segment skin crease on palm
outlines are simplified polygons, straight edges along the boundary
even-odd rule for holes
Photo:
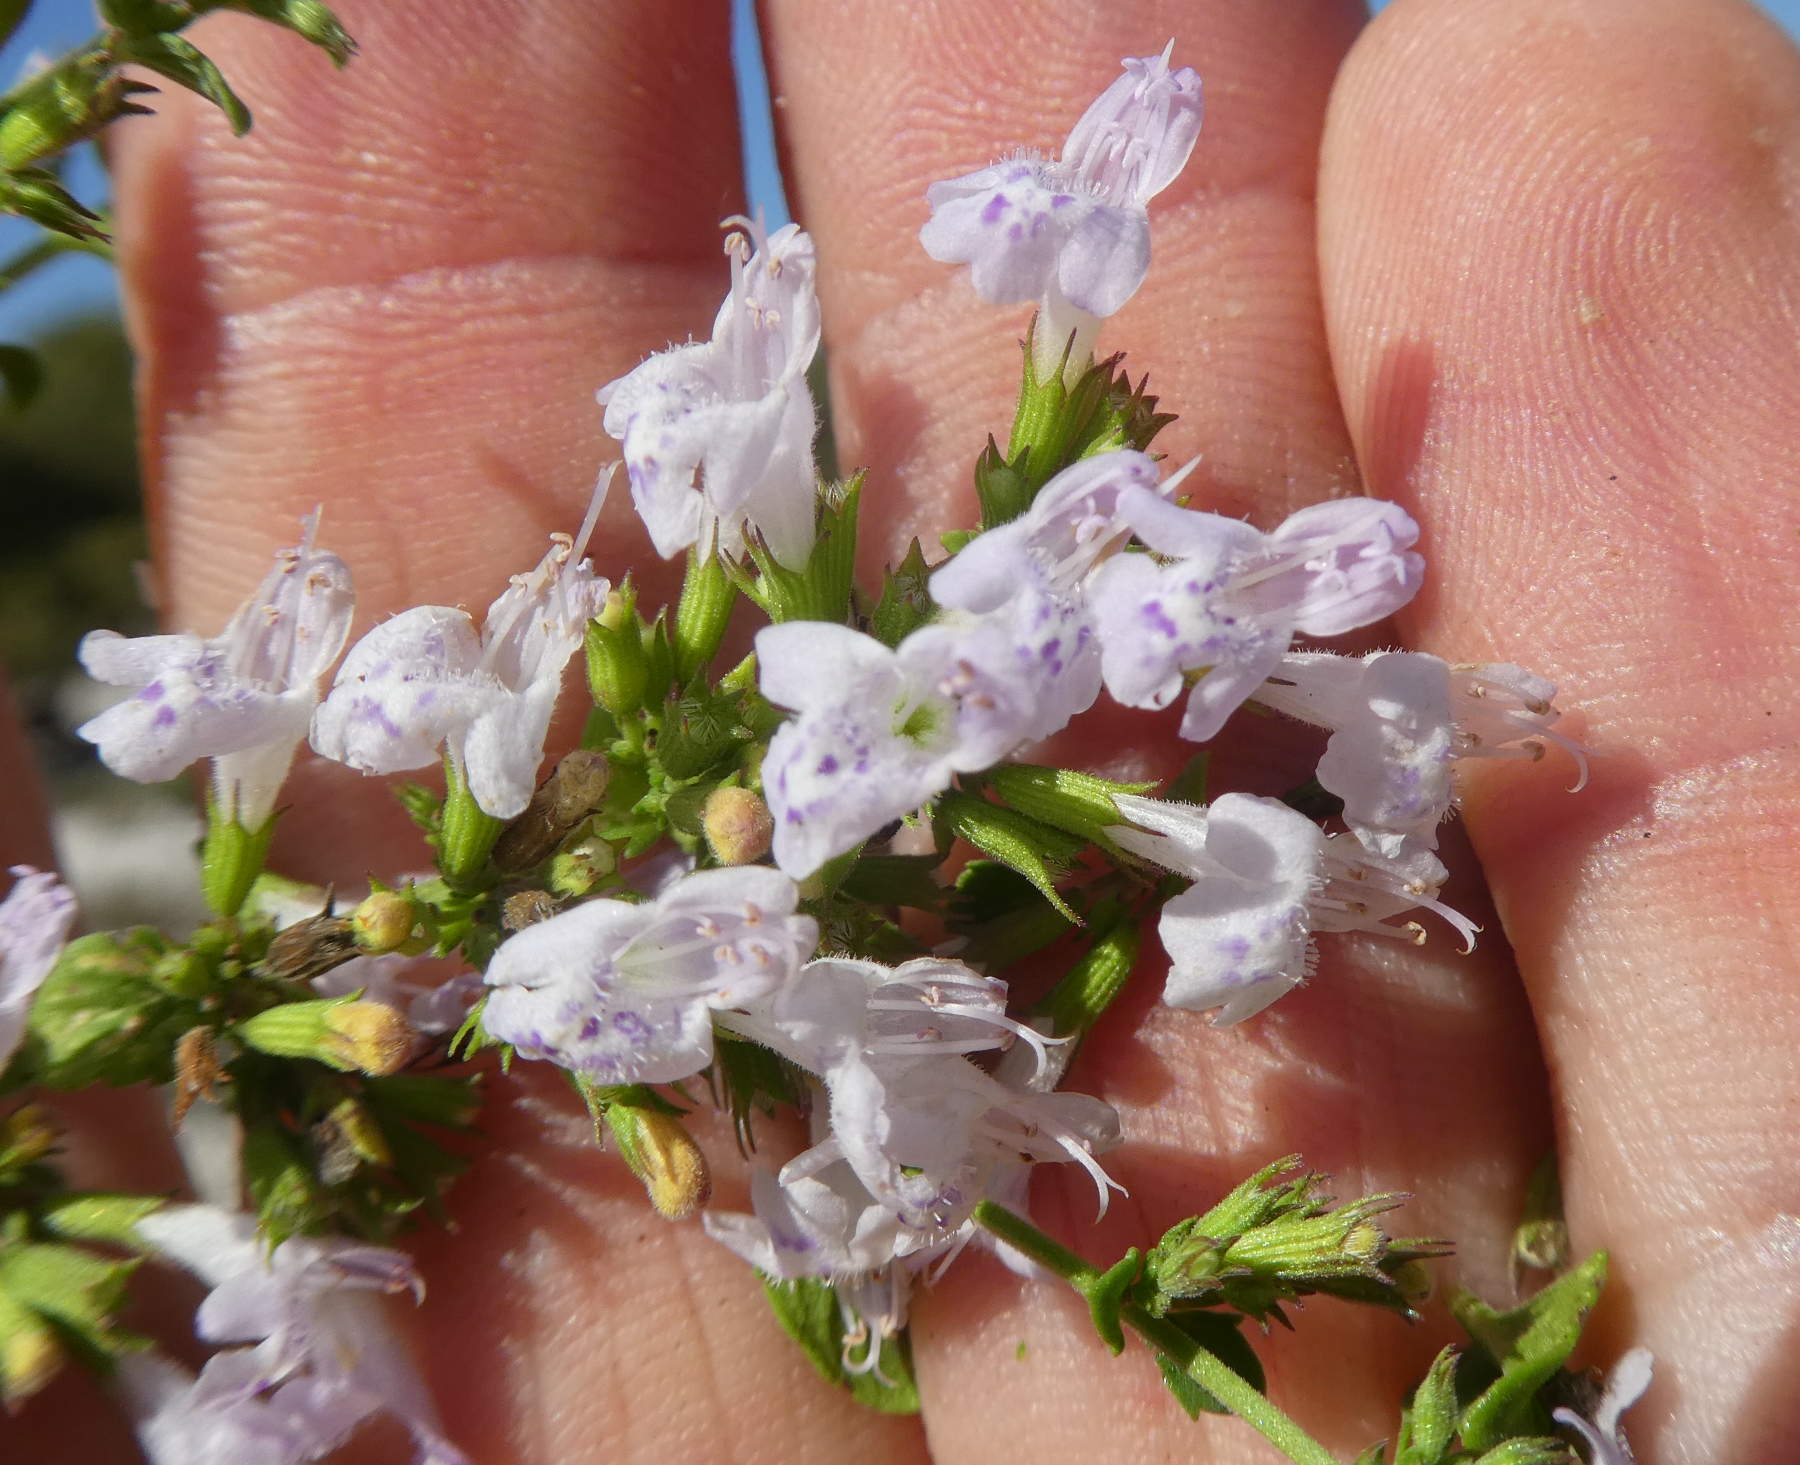
[[[1785,1384],[1800,1337],[1800,1080],[1790,1055],[1800,1004],[1791,955],[1800,872],[1793,603],[1800,576],[1800,59],[1772,24],[1739,0],[1399,0],[1374,23],[1337,0],[771,4],[764,15],[794,212],[816,236],[842,461],[871,465],[871,560],[970,519],[968,462],[1007,417],[1024,312],[991,309],[916,246],[925,186],[1020,144],[1051,150],[1121,58],[1176,43],[1207,84],[1208,125],[1186,174],[1151,206],[1157,259],[1142,293],[1104,331],[1182,417],[1158,446],[1204,460],[1195,503],[1270,525],[1303,502],[1367,488],[1419,517],[1430,577],[1391,637],[1460,660],[1515,660],[1553,677],[1595,757],[1593,784],[1577,796],[1559,759],[1469,772],[1457,901],[1488,925],[1479,954],[1338,939],[1308,987],[1230,1031],[1155,1004],[1153,970],[1087,1048],[1071,1082],[1120,1106],[1128,1142],[1109,1164],[1132,1194],[1095,1230],[1089,1192],[1039,1179],[1044,1221],[1096,1257],[1145,1241],[1266,1160],[1299,1148],[1348,1193],[1412,1190],[1405,1227],[1458,1239],[1443,1278],[1499,1295],[1526,1174],[1556,1135],[1576,1249],[1610,1248],[1615,1272],[1585,1352],[1601,1364],[1639,1342],[1657,1354],[1656,1385],[1628,1421],[1645,1465],[1800,1457],[1800,1415]],[[166,613],[176,626],[215,629],[313,503],[359,579],[359,629],[410,603],[483,602],[575,520],[607,448],[591,392],[651,350],[706,329],[727,278],[716,221],[740,206],[725,6],[640,0],[342,0],[365,54],[340,76],[293,38],[227,18],[198,35],[257,111],[255,132],[234,142],[215,113],[174,92],[117,136],[118,217]],[[1109,1360],[1066,1296],[968,1257],[915,1310],[922,1420],[871,1417],[819,1383],[769,1319],[747,1269],[688,1226],[659,1223],[551,1081],[494,1084],[488,1151],[454,1197],[460,1233],[415,1238],[431,1291],[415,1332],[453,1436],[483,1464],[1271,1460],[1244,1424],[1181,1415],[1140,1350]],[[1440,1306],[1418,1327],[1320,1302],[1265,1348],[1276,1400],[1344,1456],[1392,1430],[1400,1395],[1451,1331]],[[303,768],[280,857],[287,869],[351,880],[344,849],[417,859],[343,779]],[[1167,771],[1181,755],[1168,719],[1108,715],[1054,752],[1108,771]],[[1264,735],[1221,752],[1221,785],[1276,790],[1304,754]],[[614,575],[649,552],[616,501],[594,547]],[[66,1458],[115,1459],[48,1423],[62,1390],[19,1422]]]

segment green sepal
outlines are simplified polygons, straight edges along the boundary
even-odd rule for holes
[[[1394,1465],[1442,1465],[1456,1437],[1460,1412],[1455,1382],[1459,1354],[1455,1347],[1446,1347],[1437,1355],[1404,1414],[1395,1444]]]
[[[1174,1326],[1260,1393],[1266,1393],[1266,1377],[1258,1356],[1241,1331],[1242,1317],[1220,1312],[1200,1311],[1168,1319]],[[1190,1417],[1197,1419],[1200,1413],[1225,1414],[1232,1412],[1187,1372],[1183,1361],[1158,1353],[1158,1364],[1165,1384]]]
[[[494,845],[505,826],[505,822],[486,813],[476,801],[458,764],[447,754],[445,758],[446,792],[442,809],[437,862],[445,879],[455,885],[467,885],[476,881],[486,867]]]
[[[701,556],[697,549],[689,549],[687,568],[675,613],[672,634],[676,681],[685,684],[710,663],[723,639],[737,600],[737,589],[715,553]]]
[[[1513,1237],[1511,1259],[1515,1282],[1521,1270],[1560,1271],[1566,1267],[1569,1255],[1569,1234],[1564,1217],[1558,1158],[1553,1149],[1540,1162],[1529,1181],[1523,1215]]]
[[[1069,924],[1058,911],[1046,904],[1030,881],[996,860],[974,859],[965,864],[954,881],[950,928],[969,942],[958,958],[990,970],[1003,970],[1068,935]]]
[[[786,1059],[757,1043],[722,1030],[715,1033],[714,1060],[706,1075],[717,1105],[730,1113],[740,1153],[749,1154],[756,1149],[754,1125],[757,1116],[770,1117],[780,1108],[798,1109],[810,1100],[809,1075]]]
[[[1060,1037],[1086,1034],[1123,989],[1136,964],[1141,942],[1139,923],[1134,911],[1119,910],[1111,923],[1102,927],[1099,915],[1094,916],[1095,935],[1087,949],[1032,1011],[1050,1020],[1052,1033]]]
[[[68,1091],[102,1083],[118,1086],[146,1081],[165,1083],[173,1078],[172,1052],[180,1036],[200,1020],[200,1008],[163,987],[153,975],[170,948],[166,938],[151,928],[135,928],[119,933],[94,933],[67,945],[31,1004],[26,1038],[7,1073],[9,1088],[14,1078]]]
[[[845,1326],[834,1288],[825,1281],[808,1277],[782,1282],[762,1275],[765,1294],[778,1321],[825,1380],[848,1390],[859,1403],[882,1413],[910,1414],[919,1412],[918,1392],[912,1373],[909,1342],[904,1332],[882,1343],[879,1367],[856,1374],[843,1367]]]
[[[799,619],[843,624],[849,621],[854,578],[860,496],[865,474],[859,472],[844,482],[820,488],[816,537],[805,564],[797,570],[780,564],[759,541],[752,539],[748,547],[758,574],[741,582],[739,587],[778,624]]]
[[[174,33],[140,32],[118,32],[111,48],[116,61],[141,65],[213,102],[223,112],[234,135],[241,135],[249,130],[252,121],[250,111],[232,89],[215,63],[190,42]]]
[[[210,910],[225,918],[236,916],[263,870],[278,816],[272,815],[254,830],[247,829],[233,817],[227,818],[209,790],[206,806],[207,824],[201,856],[201,888]]]
[[[896,647],[907,635],[928,623],[936,612],[927,587],[930,573],[919,542],[915,536],[899,565],[888,569],[884,576],[880,596],[865,614],[869,634],[889,647]]]
[[[938,799],[936,817],[944,829],[1025,877],[1064,919],[1079,926],[1083,922],[1057,889],[1056,879],[1075,867],[1088,842],[1062,832],[1019,812],[952,789]]]
[[[272,1248],[295,1234],[312,1234],[322,1229],[335,1210],[294,1139],[272,1121],[246,1125],[241,1148],[244,1179],[263,1237]]]
[[[12,344],[0,343],[0,390],[13,410],[23,411],[38,396],[43,384],[43,368],[39,354],[26,347]]]
[[[588,622],[585,633],[586,664],[589,689],[595,705],[619,721],[637,715],[645,705],[649,671],[646,643],[649,629],[636,613],[636,589],[629,576],[614,590],[600,616]]]
[[[1539,1390],[1561,1369],[1578,1342],[1586,1316],[1599,1298],[1607,1274],[1608,1254],[1601,1250],[1553,1282],[1518,1307],[1501,1312],[1464,1291],[1451,1299],[1452,1312],[1499,1374],[1465,1409],[1461,1429],[1464,1446],[1477,1451],[1489,1449],[1510,1437],[1546,1433],[1550,1417],[1537,1397]]]
[[[1471,1465],[1581,1465],[1580,1461],[1568,1445],[1559,1439],[1546,1436],[1511,1438],[1476,1457],[1462,1457]]]
[[[877,854],[863,855],[855,861],[839,886],[839,893],[846,899],[880,907],[902,906],[932,912],[943,906],[944,890],[933,876],[942,862],[936,854],[918,855]]]
[[[1126,822],[1114,801],[1120,795],[1144,795],[1155,786],[1153,782],[1123,783],[1072,770],[1015,763],[998,766],[983,776],[983,783],[994,791],[1007,805],[1044,823],[1088,841],[1112,848],[1106,830]]]

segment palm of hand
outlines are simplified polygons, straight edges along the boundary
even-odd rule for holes
[[[1113,1169],[1133,1197],[1093,1234],[1082,1195],[1040,1186],[1041,1214],[1096,1257],[1145,1240],[1266,1160],[1299,1149],[1352,1192],[1410,1189],[1407,1230],[1457,1238],[1454,1279],[1498,1296],[1526,1175],[1557,1133],[1576,1248],[1610,1247],[1616,1283],[1596,1327],[1602,1357],[1636,1341],[1659,1355],[1658,1387],[1632,1419],[1646,1460],[1780,1457],[1800,1436],[1793,1409],[1769,1389],[1800,1311],[1791,1117],[1800,1095],[1787,1053],[1795,795],[1791,626],[1764,608],[1800,579],[1800,543],[1780,511],[1800,470],[1794,304],[1800,297],[1800,61],[1747,6],[1675,0],[1483,7],[1401,0],[1344,60],[1360,23],[1354,4],[1043,6],[1000,2],[981,9],[767,7],[795,210],[817,237],[841,461],[870,464],[881,549],[967,521],[967,463],[1009,411],[1013,326],[914,245],[924,186],[1020,141],[1050,148],[1116,59],[1174,36],[1209,88],[1209,125],[1186,177],[1153,205],[1157,260],[1145,289],[1104,331],[1181,416],[1158,447],[1206,457],[1199,505],[1262,522],[1360,482],[1420,518],[1431,576],[1396,635],[1455,660],[1518,660],[1558,680],[1601,757],[1579,797],[1558,765],[1470,773],[1465,822],[1499,913],[1476,957],[1343,940],[1299,997],[1229,1033],[1155,1005],[1153,973],[1083,1052],[1077,1084],[1119,1105],[1129,1141]],[[259,114],[243,143],[182,95],[121,139],[119,208],[171,619],[218,624],[296,517],[318,501],[361,586],[364,619],[419,602],[480,602],[577,507],[605,450],[590,389],[708,322],[724,276],[715,226],[739,188],[723,6],[574,3],[429,5],[341,6],[365,55],[339,78],[286,38],[249,32],[208,42]],[[1187,1421],[1142,1358],[1109,1362],[1062,1296],[968,1261],[915,1312],[925,1423],[866,1415],[822,1387],[778,1335],[742,1265],[690,1228],[663,1226],[550,1082],[526,1082],[489,1106],[493,1145],[459,1190],[457,1236],[420,1238],[431,1293],[419,1335],[454,1437],[478,1460],[925,1460],[1034,1459],[1262,1458],[1267,1448],[1234,1420]],[[1265,1351],[1277,1399],[1340,1451],[1382,1436],[1442,1335],[1321,1303]],[[1219,784],[1272,791],[1304,757],[1266,737],[1225,741]],[[1084,750],[1102,771],[1173,766],[1172,724],[1113,723],[1152,751]],[[300,810],[286,863],[328,876],[345,834]],[[620,565],[645,553],[621,511],[595,547]]]

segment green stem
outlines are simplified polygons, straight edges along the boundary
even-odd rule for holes
[[[1214,1355],[1172,1323],[1152,1316],[1137,1304],[1126,1302],[1119,1308],[1118,1317],[1154,1349],[1170,1358],[1196,1383],[1232,1412],[1247,1422],[1298,1465],[1339,1465],[1335,1458],[1271,1402]],[[1075,1287],[1087,1298],[1106,1275],[1080,1256],[1061,1245],[1023,1218],[993,1203],[983,1201],[974,1209],[975,1222]]]

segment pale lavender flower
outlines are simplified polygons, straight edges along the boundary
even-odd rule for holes
[[[1124,73],[1083,113],[1056,162],[1023,153],[958,178],[933,183],[926,194],[933,213],[919,234],[927,254],[945,263],[967,263],[976,292],[989,303],[1044,302],[1038,329],[1041,361],[1056,362],[1074,332],[1073,361],[1083,360],[1097,319],[1117,312],[1143,283],[1152,256],[1146,204],[1173,181],[1185,165],[1201,129],[1201,81],[1191,68],[1169,69],[1173,40],[1161,55],[1123,60]]]
[[[329,694],[312,717],[311,740],[316,752],[366,773],[385,774],[426,766],[444,745],[479,807],[498,820],[522,813],[530,800],[566,663],[582,644],[587,622],[602,609],[609,586],[580,555],[598,515],[607,481],[602,479],[577,536],[558,535],[534,571],[515,580],[490,606],[480,632],[462,609],[438,606],[415,607],[372,629],[350,650]]]
[[[139,1221],[136,1229],[158,1253],[192,1272],[212,1288],[196,1313],[196,1332],[205,1342],[238,1346],[212,1356],[191,1385],[165,1367],[146,1370],[141,1378],[139,1430],[158,1465],[166,1459],[237,1460],[219,1453],[182,1457],[182,1444],[237,1438],[253,1449],[250,1459],[301,1461],[321,1458],[365,1419],[386,1411],[414,1436],[416,1465],[462,1465],[466,1458],[443,1438],[432,1403],[376,1299],[380,1294],[422,1293],[410,1259],[400,1252],[337,1239],[294,1237],[269,1251],[259,1238],[254,1217],[204,1205],[169,1206]]]
[[[820,622],[791,622],[767,628],[755,638],[763,695],[797,715],[776,731],[763,766],[764,790],[776,822],[773,850],[777,866],[799,879],[947,788],[954,774],[989,768],[1027,742],[1049,736],[1092,702],[1099,692],[1098,664],[1088,650],[1093,635],[1078,604],[1028,589],[991,614],[957,617],[914,631],[896,649],[846,627]]]
[[[23,1037],[33,997],[56,963],[77,915],[74,896],[55,876],[21,864],[10,868],[15,882],[0,906],[0,1070],[4,1068]]]
[[[1114,1184],[1094,1157],[1118,1143],[1118,1117],[1109,1105],[1083,1094],[1016,1091],[961,1057],[950,1056],[899,1057],[859,1053],[834,1066],[826,1075],[832,1138],[813,1152],[841,1155],[875,1199],[906,1226],[926,1236],[947,1238],[964,1226],[977,1203],[987,1195],[995,1176],[1024,1156],[1033,1162],[1068,1161],[1080,1164],[1094,1180],[1102,1214]]]
[[[1030,586],[1046,594],[1078,598],[1093,569],[1132,532],[1120,513],[1120,498],[1134,487],[1163,496],[1175,490],[1182,474],[1159,486],[1157,463],[1145,453],[1124,449],[1084,458],[1050,478],[1020,517],[976,536],[932,575],[928,591],[936,604],[975,613],[994,612]]]
[[[1198,742],[1210,739],[1275,668],[1296,633],[1327,637],[1379,620],[1411,600],[1423,576],[1423,559],[1408,548],[1417,539],[1417,524],[1397,505],[1357,497],[1303,508],[1267,535],[1239,521],[1177,507],[1154,493],[1133,488],[1121,498],[1120,512],[1146,546],[1172,559],[1165,564],[1143,554],[1117,554],[1096,572],[1091,590],[1107,690],[1124,705],[1161,708],[1180,695],[1196,671],[1180,734]]]
[[[1107,831],[1118,845],[1194,881],[1164,906],[1158,931],[1171,965],[1163,997],[1169,1006],[1198,1010],[1221,1008],[1214,1022],[1224,1026],[1254,1015],[1303,982],[1315,962],[1311,933],[1358,931],[1421,942],[1425,931],[1415,923],[1396,928],[1387,919],[1418,907],[1432,911],[1454,927],[1472,950],[1477,927],[1435,898],[1446,874],[1437,859],[1423,850],[1404,861],[1386,859],[1349,840],[1328,836],[1312,821],[1275,799],[1235,793],[1216,798],[1207,808],[1129,796],[1115,799],[1128,824]]]
[[[767,1046],[820,1077],[853,1055],[911,1056],[1009,1050],[1021,1040],[1039,1069],[1048,1067],[1050,1050],[1060,1044],[1006,1014],[1007,984],[952,959],[922,956],[895,967],[850,957],[825,957],[809,962],[777,990],[737,1011],[720,1013],[720,1025]]]
[[[1590,1419],[1566,1408],[1553,1410],[1553,1419],[1577,1432],[1588,1446],[1588,1465],[1632,1465],[1634,1457],[1625,1439],[1620,1421],[1623,1412],[1641,1399],[1651,1383],[1654,1359],[1648,1348],[1638,1347],[1630,1350],[1619,1359],[1608,1375],[1604,1389]]]
[[[1358,659],[1311,652],[1283,655],[1269,681],[1253,695],[1259,703],[1333,731],[1318,768],[1319,783],[1344,801],[1344,821],[1364,844],[1387,857],[1399,857],[1416,848],[1436,849],[1436,827],[1454,803],[1453,763],[1462,758],[1541,758],[1545,739],[1564,747],[1579,764],[1578,790],[1588,777],[1583,749],[1549,728],[1559,715],[1553,704],[1555,685],[1510,663],[1455,667],[1429,654],[1384,652]]]
[[[518,932],[500,946],[484,974],[491,991],[481,1020],[486,1031],[527,1058],[547,1059],[596,1084],[672,1082],[695,1074],[713,1060],[713,1013],[763,998],[791,977],[818,942],[817,924],[797,914],[798,889],[786,876],[764,867],[746,866],[697,872],[671,885],[656,900],[640,904],[597,898]]]
[[[101,760],[116,773],[140,783],[167,780],[201,757],[212,757],[214,800],[222,816],[250,829],[265,823],[318,700],[318,684],[345,644],[355,601],[347,568],[338,557],[314,547],[317,513],[305,517],[302,544],[279,553],[272,571],[216,638],[184,634],[127,638],[108,630],[91,631],[82,641],[78,655],[89,674],[102,682],[135,688],[133,695],[82,725],[77,734],[98,746]]]
[[[733,217],[726,247],[732,262],[732,287],[716,318],[711,341],[669,348],[599,390],[606,432],[621,442],[633,500],[658,552],[668,558],[697,543],[703,553],[742,553],[746,525],[760,535],[778,561],[795,568],[803,563],[813,541],[816,486],[811,452],[817,419],[805,376],[820,341],[820,317],[814,287],[815,257],[812,239],[792,223],[766,237],[759,223]]]

